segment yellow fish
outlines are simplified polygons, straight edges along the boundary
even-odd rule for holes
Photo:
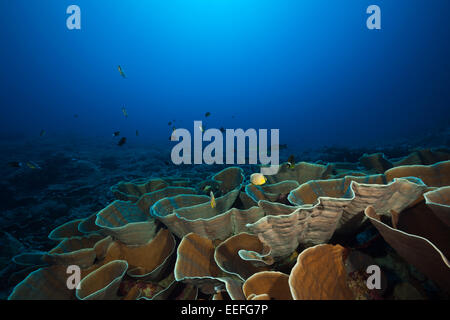
[[[27,162],[26,165],[31,169],[41,169],[41,167],[35,163],[31,161],[29,162]]]
[[[123,113],[126,118],[128,117],[128,115],[127,111],[125,107],[123,107],[122,110]]]
[[[118,70],[120,74],[123,78],[126,78],[126,76],[123,71],[120,65],[118,66]]]
[[[252,184],[257,186],[262,185],[266,183],[267,179],[263,174],[259,173],[255,173],[250,176],[250,181]]]
[[[211,190],[210,194],[211,200],[210,202],[211,208],[215,208],[216,206],[216,201],[213,193]]]
[[[295,167],[295,160],[294,155],[292,155],[288,158],[287,163],[287,164],[290,169],[294,169]]]

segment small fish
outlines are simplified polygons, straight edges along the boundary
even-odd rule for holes
[[[118,143],[118,146],[123,146],[126,142],[126,137],[122,137]]]
[[[205,117],[208,117],[212,114],[210,112],[206,112],[205,115]]]
[[[15,161],[11,162],[10,163],[9,161],[8,166],[15,168],[19,168],[23,166],[23,163]]]
[[[254,185],[258,186],[262,185],[266,183],[267,179],[263,174],[259,173],[255,173],[250,176],[250,182]]]
[[[74,114],[74,118],[78,118],[79,117],[78,114]]]
[[[210,202],[211,208],[215,208],[216,206],[216,201],[214,195],[214,194],[211,190],[210,194],[211,200]]]
[[[119,136],[120,135],[120,131],[117,131],[113,133],[112,136],[115,137]]]
[[[26,165],[31,169],[41,169],[41,167],[34,162],[30,161],[25,163],[27,164]]]
[[[289,262],[293,262],[297,260],[298,256],[298,253],[299,252],[295,251],[289,256],[288,260]]]
[[[123,71],[123,70],[119,64],[118,69],[118,70],[120,74],[123,78],[126,78],[126,76],[124,72]]]
[[[294,169],[295,167],[295,159],[294,155],[290,155],[287,161],[288,166],[290,169]]]
[[[127,111],[125,107],[123,107],[122,110],[123,113],[126,118],[128,117],[128,115]]]
[[[172,124],[171,120],[169,123],[168,121],[168,125],[171,126]]]
[[[136,130],[136,136],[139,136],[139,132],[140,131]]]
[[[46,133],[46,131],[42,129],[40,133],[40,136],[43,137]]]

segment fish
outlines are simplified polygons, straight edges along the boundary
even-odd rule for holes
[[[41,169],[41,167],[37,164],[35,162],[29,161],[30,162],[26,162],[27,167],[29,167],[31,169]]]
[[[140,131],[136,130],[136,136],[139,136],[139,132]]]
[[[118,69],[118,70],[120,74],[123,78],[126,78],[126,76],[123,71],[123,70],[119,64]]]
[[[40,136],[43,137],[46,133],[46,131],[42,129],[40,133]]]
[[[250,182],[254,185],[258,186],[262,185],[266,183],[267,179],[263,174],[259,173],[255,173],[250,176]]]
[[[205,117],[208,117],[212,114],[210,112],[206,112],[205,115]]]
[[[211,190],[210,193],[211,200],[210,202],[211,208],[215,208],[216,206],[216,201],[214,195],[214,194]]]
[[[21,168],[23,165],[23,163],[15,161],[11,161],[13,162],[9,162],[8,165],[9,166],[15,168]]]
[[[115,137],[119,136],[120,135],[120,131],[117,131],[113,133],[112,136]]]
[[[123,107],[122,110],[123,113],[126,118],[128,117],[128,115],[127,111],[125,107]]]
[[[290,155],[287,161],[288,166],[290,169],[294,169],[295,167],[295,159],[294,155]]]
[[[208,185],[203,188],[203,192],[208,193],[208,191],[212,190],[211,189],[211,187],[212,186]]]
[[[118,146],[123,146],[126,142],[126,137],[122,137],[118,143]]]
[[[171,126],[172,124],[171,120],[169,123],[168,121],[168,125]]]
[[[78,114],[74,114],[74,118],[78,118],[79,117]]]
[[[223,133],[225,133],[226,130],[222,127],[221,126],[220,131]]]

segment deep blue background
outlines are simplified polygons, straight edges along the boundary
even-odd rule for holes
[[[65,133],[83,136],[110,137],[113,131],[121,130],[131,141],[167,141],[171,130],[166,123],[176,118],[177,126],[191,128],[193,120],[202,120],[206,111],[212,112],[206,127],[245,128],[280,128],[281,142],[303,147],[337,144],[342,145],[361,145],[417,136],[429,131],[443,128],[449,125],[450,0],[397,0],[393,1],[331,0],[101,0],[0,0],[0,81],[0,132],[4,135],[15,132],[37,137],[43,128],[49,136]],[[66,9],[71,3],[81,6],[82,31],[71,31],[66,28]],[[366,8],[372,4],[380,5],[382,12],[382,30],[367,30],[366,25]],[[122,66],[128,78],[123,80],[116,68]],[[126,120],[121,111],[122,106],[126,106],[130,117]],[[140,129],[141,137],[133,137],[136,129]]]

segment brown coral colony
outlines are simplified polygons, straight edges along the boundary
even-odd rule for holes
[[[22,254],[13,258],[15,263],[26,266],[22,281],[15,287],[8,299],[123,299],[246,299],[250,300],[387,299],[430,298],[432,289],[434,296],[448,297],[450,290],[450,153],[427,150],[419,157],[415,153],[394,162],[378,154],[362,156],[359,165],[340,163],[323,164],[300,162],[290,166],[282,164],[277,175],[267,176],[267,184],[257,186],[251,183],[240,167],[228,167],[200,184],[187,180],[156,179],[122,182],[110,188],[117,200],[89,217],[68,222],[52,231],[49,237],[60,243],[48,252]],[[67,286],[67,267],[79,266],[81,274],[79,285],[75,291]],[[381,271],[380,286],[372,290],[367,284],[371,275],[369,266],[378,266]],[[205,188],[214,189],[215,205],[210,204],[209,192],[204,192]]]

